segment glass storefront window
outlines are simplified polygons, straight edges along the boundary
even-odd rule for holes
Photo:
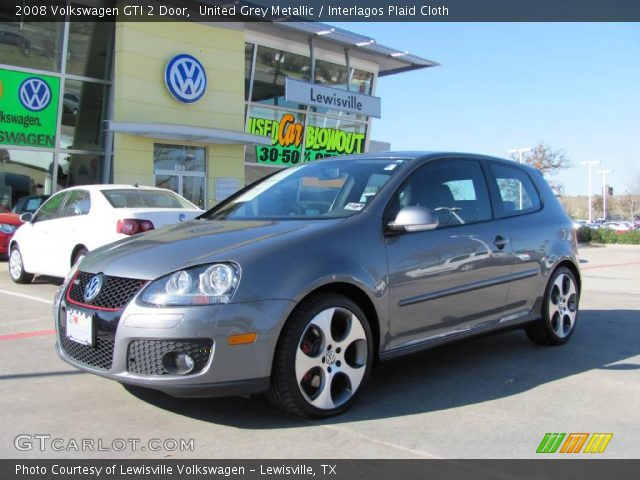
[[[300,163],[302,159],[302,152],[304,121],[304,114],[255,106],[251,108],[246,132],[258,135],[271,137],[271,146],[264,146],[260,145],[254,148],[248,147],[246,151],[245,161],[273,165],[294,165]]]
[[[103,183],[104,156],[97,154],[75,154],[60,152],[58,171],[58,176],[59,180],[62,174],[65,178],[66,183],[60,187],[64,188],[77,185],[94,184]]]
[[[321,84],[347,90],[346,84],[348,80],[347,67],[326,61],[322,60],[316,60],[314,72],[315,78],[315,83]]]
[[[366,95],[370,95],[372,90],[374,74],[372,73],[357,69],[351,69],[350,90],[357,93]]]
[[[62,124],[60,143],[61,148],[89,150],[101,150],[104,145],[104,127],[103,122],[108,104],[107,87],[102,84],[72,80],[66,80],[63,101]]]
[[[304,161],[311,161],[333,156],[363,153],[365,148],[366,124],[350,121],[346,121],[318,115],[309,115],[307,119],[307,127],[305,133],[305,146]]]
[[[67,73],[94,78],[105,79],[109,77],[109,70],[113,45],[113,22],[71,22],[69,26],[69,38],[66,69]]]
[[[26,196],[40,194],[50,194],[52,190],[51,174],[53,170],[53,163],[54,157],[53,153],[27,150],[0,148],[0,205],[9,211],[19,198]]]
[[[206,149],[202,147],[164,144],[154,144],[154,164],[155,186],[172,190],[204,210],[206,203],[206,178],[205,174],[206,158]]]
[[[245,46],[245,101],[247,101],[249,97],[251,74],[252,63],[253,61],[254,44],[246,43]]]
[[[154,169],[159,170],[205,172],[205,164],[206,150],[202,147],[197,147],[166,144],[154,144]]]
[[[13,22],[1,21],[7,18],[15,19],[15,5],[11,4],[12,16],[6,17],[5,6],[0,8],[0,63],[16,66],[56,72],[60,71],[60,63],[62,47],[64,22]]]
[[[258,45],[252,94],[252,101],[271,105],[303,110],[305,106],[285,101],[285,78],[289,77],[295,79],[308,82],[310,78],[310,61],[309,57]]]

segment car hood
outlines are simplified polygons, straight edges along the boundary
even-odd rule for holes
[[[187,267],[219,261],[236,261],[241,264],[244,257],[266,250],[272,242],[289,241],[295,242],[297,238],[328,227],[340,220],[234,221],[192,220],[124,239],[100,248],[90,253],[80,265],[80,270],[92,273],[105,273],[106,275],[150,280]]]

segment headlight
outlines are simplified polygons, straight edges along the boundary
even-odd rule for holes
[[[240,268],[236,264],[228,263],[217,263],[217,264],[202,266],[178,271],[160,278],[150,283],[143,291],[140,298],[142,302],[157,306],[172,306],[218,304],[224,304],[229,303],[238,285],[240,278]]]
[[[1,223],[0,223],[0,232],[7,234],[12,234],[16,231],[17,227],[11,224]]]

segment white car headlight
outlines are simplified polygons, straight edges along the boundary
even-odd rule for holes
[[[0,232],[7,234],[12,234],[16,231],[17,227],[11,224],[1,223],[0,224]]]
[[[173,306],[219,304],[229,303],[238,285],[240,278],[240,269],[238,265],[231,263],[217,263],[217,264],[201,266],[178,271],[160,278],[152,282],[143,290],[140,299],[144,303],[156,306]]]

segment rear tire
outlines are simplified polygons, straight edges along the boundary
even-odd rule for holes
[[[577,321],[579,298],[579,293],[575,276],[572,271],[565,267],[560,267],[554,271],[550,278],[544,294],[541,319],[525,328],[526,334],[536,344],[557,346],[566,343],[574,332]]]
[[[24,270],[24,265],[20,250],[17,245],[16,245],[11,248],[9,259],[9,271],[11,279],[16,283],[21,284],[25,284],[29,283],[34,279],[34,275],[29,273]]]
[[[325,418],[344,412],[355,402],[368,378],[373,360],[373,337],[365,315],[355,302],[342,295],[327,293],[317,295],[305,301],[294,310],[286,324],[279,340],[274,359],[271,383],[267,396],[274,405],[297,416],[312,418]]]

